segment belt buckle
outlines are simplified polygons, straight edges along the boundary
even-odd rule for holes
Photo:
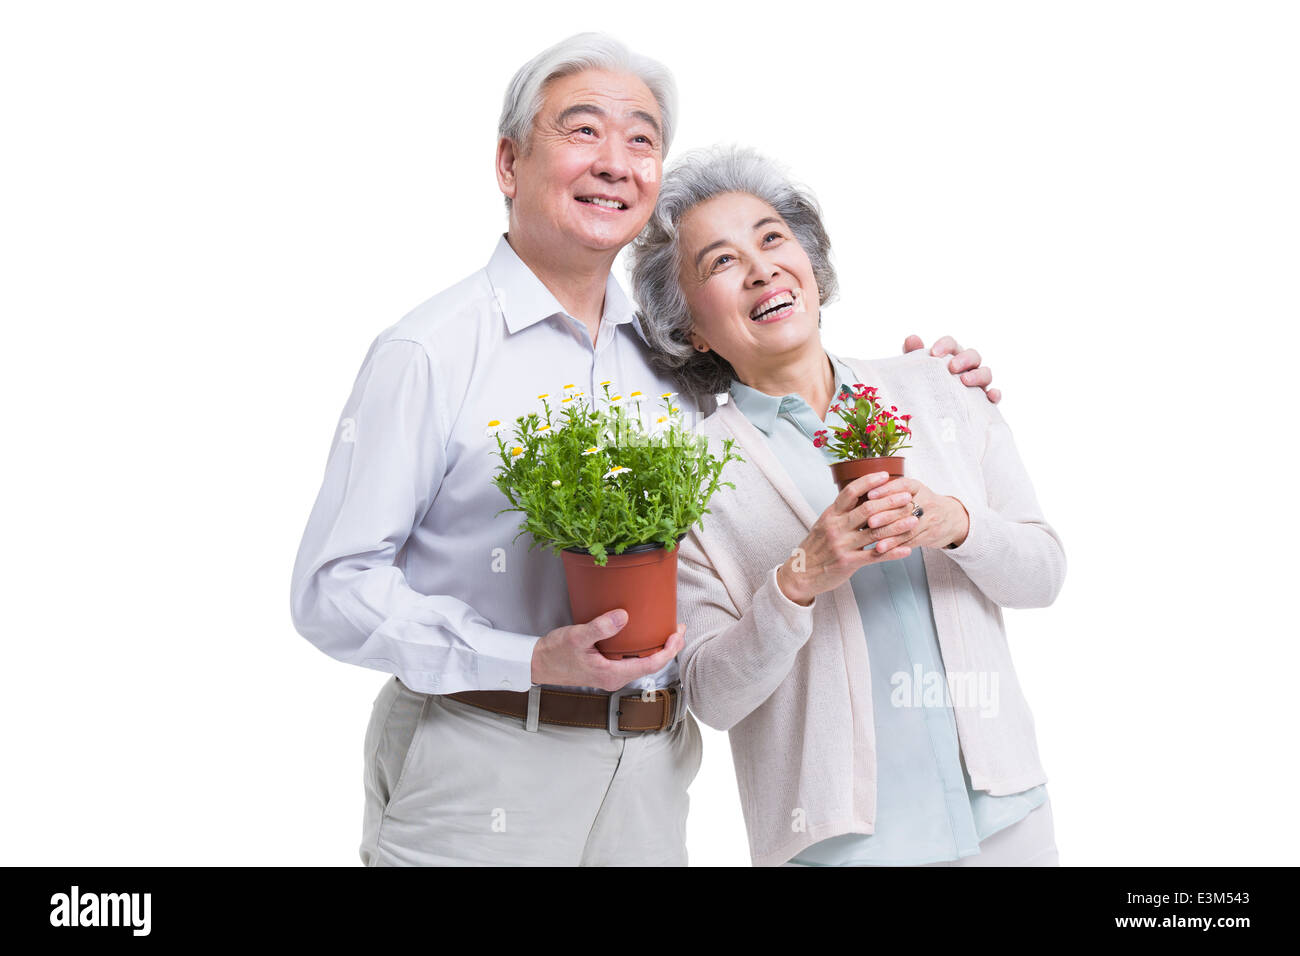
[[[658,728],[624,731],[618,725],[618,705],[622,698],[645,695],[646,690],[627,692],[618,691],[610,693],[607,723],[607,730],[613,737],[627,737],[648,733],[674,729],[685,715],[684,695],[680,684],[675,681],[673,685],[649,691],[657,695],[663,694],[665,701],[672,701],[671,707],[665,706],[665,719]]]
[[[619,691],[610,692],[607,716],[607,729],[611,736],[618,737],[630,737],[641,733],[641,731],[624,731],[619,726],[619,712],[618,708],[619,702],[623,697],[629,697],[633,694]]]

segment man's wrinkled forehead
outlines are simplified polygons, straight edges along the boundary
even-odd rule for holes
[[[612,118],[645,123],[653,129],[657,137],[662,137],[662,124],[659,106],[649,88],[635,76],[592,71],[583,71],[576,74],[552,78],[543,88],[544,101],[538,119],[546,117],[559,126],[584,113],[606,121]]]

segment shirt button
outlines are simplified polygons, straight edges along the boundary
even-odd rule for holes
[[[510,679],[503,679],[500,683],[501,688],[510,688],[512,685]]]

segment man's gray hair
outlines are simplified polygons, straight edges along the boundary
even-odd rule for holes
[[[737,375],[729,362],[713,351],[697,352],[688,338],[695,324],[680,286],[681,254],[678,231],[683,216],[697,205],[724,193],[747,193],[769,204],[784,219],[810,260],[819,291],[819,305],[824,305],[836,295],[837,279],[830,260],[830,241],[824,226],[819,205],[809,190],[791,181],[781,167],[751,148],[724,146],[690,151],[665,174],[655,211],[645,229],[630,248],[633,295],[642,310],[638,317],[652,350],[651,363],[660,371],[672,375],[682,394],[711,395],[727,391]]]
[[[605,34],[589,32],[574,35],[539,53],[518,70],[507,88],[499,121],[498,137],[511,139],[521,152],[527,152],[535,120],[543,104],[546,85],[552,80],[593,69],[633,74],[646,85],[658,103],[661,119],[661,156],[666,157],[673,136],[677,103],[676,84],[671,72],[659,62],[630,50],[621,42]],[[511,206],[510,197],[505,197],[507,211]]]

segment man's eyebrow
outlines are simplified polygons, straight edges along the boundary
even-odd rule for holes
[[[588,114],[603,118],[608,116],[608,112],[601,107],[594,104],[575,104],[563,110],[557,119],[558,124],[563,124],[578,114]],[[662,136],[662,130],[660,124],[652,114],[642,110],[634,110],[630,115],[650,125],[654,130],[657,136]]]
[[[635,110],[632,115],[653,127],[657,136],[662,136],[662,131],[659,122],[650,114],[644,111]]]
[[[607,116],[606,112],[600,107],[593,104],[575,104],[562,111],[557,118],[557,122],[563,124],[576,115],[585,113],[601,117]]]

